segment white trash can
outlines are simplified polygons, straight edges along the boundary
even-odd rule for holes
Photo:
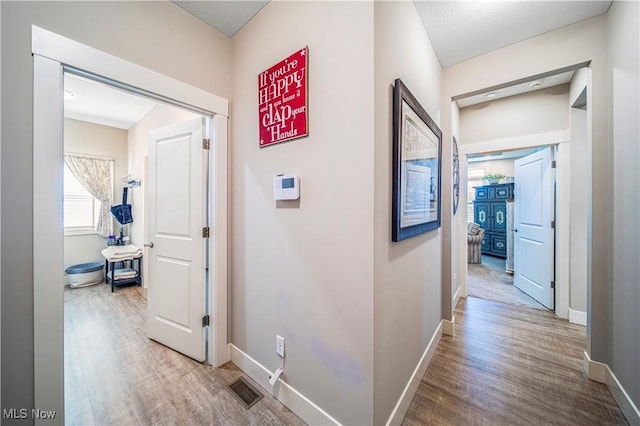
[[[85,287],[103,282],[103,269],[104,265],[101,263],[94,262],[92,263],[85,263],[71,266],[65,270],[67,278],[67,284],[72,288]]]

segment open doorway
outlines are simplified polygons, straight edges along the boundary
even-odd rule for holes
[[[514,280],[516,232],[515,221],[515,206],[522,195],[515,180],[517,161],[546,148],[538,147],[528,149],[467,155],[467,224],[477,224],[480,228],[481,237],[469,238],[467,243],[475,248],[469,250],[468,266],[467,295],[514,305],[537,309],[548,309],[520,286],[518,280]],[[528,263],[536,260],[524,256],[520,262]],[[520,265],[521,269],[529,265]],[[538,207],[528,205],[528,208]],[[548,210],[553,206],[547,205]],[[551,215],[553,211],[545,213]]]
[[[71,424],[110,423],[113,418],[108,408],[118,404],[132,389],[131,379],[154,383],[160,381],[148,361],[154,359],[172,363],[189,362],[179,360],[170,348],[150,340],[147,323],[149,275],[149,260],[154,258],[148,247],[148,207],[149,175],[146,169],[149,153],[149,134],[155,129],[202,117],[197,114],[111,87],[105,84],[64,72],[65,97],[64,138],[64,267],[67,272],[64,300],[64,380],[66,421]],[[131,217],[118,219],[109,211],[111,205],[131,204]],[[99,271],[76,274],[76,270],[95,269]],[[87,276],[83,283],[81,275]],[[201,344],[205,345],[204,335]]]
[[[586,107],[588,103],[586,96],[590,75],[589,68],[578,68],[573,71],[562,70],[551,79],[549,75],[533,77],[528,81],[504,88],[495,87],[490,90],[474,92],[468,96],[454,99],[459,116],[457,120],[460,161],[463,179],[481,183],[483,175],[497,170],[471,170],[480,159],[501,153],[506,156],[515,151],[550,146],[555,147],[556,183],[553,189],[556,195],[554,255],[555,277],[549,280],[550,285],[555,287],[554,307],[556,315],[582,325],[586,324],[586,239],[587,231],[586,220],[589,174],[588,159],[590,132],[590,116]],[[461,248],[467,249],[467,220],[473,220],[472,202],[467,204],[469,217],[460,221]],[[460,295],[468,295],[468,264],[460,265]],[[469,193],[464,193],[465,201],[473,201],[473,190],[469,187]]]
[[[219,97],[90,47],[34,26],[32,30],[34,65],[34,138],[33,175],[34,197],[34,262],[34,402],[36,406],[50,407],[64,417],[64,329],[63,246],[64,234],[61,226],[63,205],[63,108],[64,72],[94,76],[97,81],[110,82],[112,86],[148,96],[153,99],[210,116],[213,124],[205,130],[213,148],[209,152],[214,169],[208,180],[202,179],[202,184],[210,187],[214,197],[206,201],[211,224],[217,237],[211,244],[211,249],[203,257],[209,264],[210,292],[201,300],[217,314],[218,320],[206,329],[208,340],[206,344],[211,365],[218,366],[227,361],[226,339],[226,233],[221,230],[226,229],[227,129],[228,101]],[[204,142],[200,138],[197,145],[201,150]],[[202,236],[202,227],[197,232]]]

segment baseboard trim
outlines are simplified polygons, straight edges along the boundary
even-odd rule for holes
[[[442,320],[441,325],[442,323],[442,334],[453,337],[455,336],[455,316],[451,321],[447,320]]]
[[[585,326],[587,325],[587,313],[583,311],[574,310],[570,308],[568,308],[569,314],[569,322]]]
[[[424,374],[435,352],[438,343],[443,333],[443,325],[446,320],[442,320],[435,331],[429,343],[402,393],[385,425],[399,425],[401,424]]]
[[[596,361],[591,360],[589,355],[585,350],[584,355],[583,367],[589,379],[602,383],[606,383],[607,369],[607,365]]]
[[[455,308],[459,300],[461,292],[461,288],[459,284],[458,287],[456,291],[453,296],[452,301],[452,310],[455,310]]]
[[[585,371],[590,379],[606,384],[630,425],[640,424],[640,411],[622,386],[613,372],[608,365],[591,360],[586,350],[584,356]],[[592,371],[593,369],[593,377],[592,378]]]
[[[229,359],[239,368],[255,381],[268,393],[272,395],[309,425],[326,425],[331,424],[340,426],[339,422],[310,400],[280,378],[273,387],[269,384],[269,380],[273,373],[234,345],[230,343],[228,345]]]

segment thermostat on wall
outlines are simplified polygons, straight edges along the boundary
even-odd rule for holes
[[[274,177],[273,182],[273,196],[274,200],[295,200],[300,197],[299,186],[299,179],[297,175],[287,175],[281,174]]]

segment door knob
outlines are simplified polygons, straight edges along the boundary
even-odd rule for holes
[[[148,242],[150,243],[144,243],[144,246],[147,247],[152,248],[154,247],[154,243],[152,242]]]
[[[516,233],[518,232],[518,229],[516,229],[512,230]]]

